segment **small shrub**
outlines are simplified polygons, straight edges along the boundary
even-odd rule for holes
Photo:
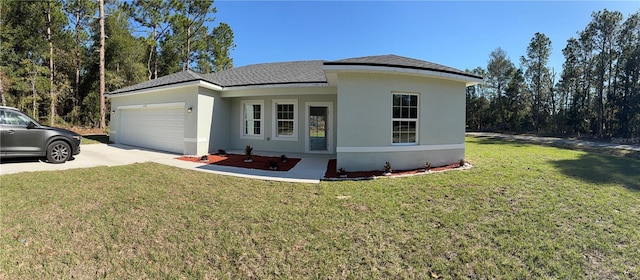
[[[253,148],[251,146],[247,145],[245,148],[245,155],[247,160],[251,160],[252,158],[252,154]]]
[[[218,149],[218,155],[224,156],[227,155],[226,151],[223,149]]]
[[[340,176],[341,177],[346,177],[347,175],[347,171],[343,168],[342,167],[338,169],[338,173]]]
[[[465,161],[464,159],[460,159],[459,162],[459,166],[462,167],[464,166],[466,162]]]
[[[426,162],[424,165],[425,171],[429,171],[431,168],[432,167],[430,162]]]
[[[272,160],[268,162],[269,169],[272,170],[277,170],[278,168],[278,164],[274,161]]]
[[[283,154],[283,155],[280,156],[280,161],[282,162],[286,162],[288,158],[287,156]]]
[[[383,172],[387,173],[391,173],[392,171],[392,167],[390,163],[390,162],[387,161],[385,164],[384,169],[385,171]]]

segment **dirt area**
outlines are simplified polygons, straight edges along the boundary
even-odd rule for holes
[[[107,135],[107,130],[105,129],[96,128],[84,127],[71,127],[69,130],[73,131],[81,135]]]

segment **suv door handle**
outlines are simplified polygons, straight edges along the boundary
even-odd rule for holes
[[[16,132],[13,130],[8,130],[7,133],[9,134],[13,134]]]

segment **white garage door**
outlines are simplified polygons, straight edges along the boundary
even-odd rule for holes
[[[123,144],[177,153],[182,154],[184,147],[184,106],[178,107],[157,107],[143,108],[121,109],[120,122],[120,142]]]

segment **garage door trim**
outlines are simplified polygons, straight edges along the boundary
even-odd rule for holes
[[[119,110],[124,109],[137,109],[144,108],[165,107],[185,107],[186,103],[184,102],[173,102],[171,103],[159,103],[147,104],[129,105],[117,106],[118,111]]]

